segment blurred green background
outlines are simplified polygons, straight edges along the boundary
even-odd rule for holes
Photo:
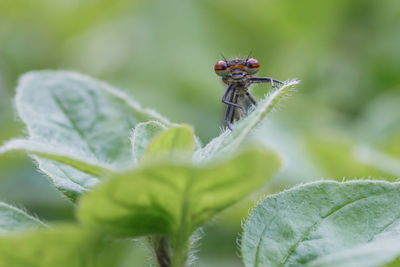
[[[305,1],[259,0],[251,1],[206,0],[202,1],[154,0],[140,1],[116,0],[112,1],[98,0],[87,1],[67,0],[0,0],[0,142],[25,134],[23,125],[15,116],[12,100],[18,77],[24,72],[41,69],[65,69],[78,71],[108,82],[128,92],[144,106],[153,108],[175,122],[185,122],[194,126],[196,132],[205,143],[219,134],[223,125],[224,106],[221,102],[224,86],[213,70],[214,63],[221,59],[221,54],[228,58],[245,57],[250,53],[262,63],[259,75],[282,80],[297,78],[302,81],[297,89],[254,135],[258,140],[278,149],[285,160],[285,167],[264,192],[274,192],[295,184],[322,178],[336,179],[373,178],[396,180],[400,175],[395,169],[379,161],[374,154],[358,148],[367,146],[387,156],[400,158],[400,2],[395,0],[379,1],[365,0]],[[0,200],[22,207],[46,221],[74,220],[73,206],[51,187],[44,176],[38,173],[28,157],[4,157],[0,157]],[[244,217],[252,201],[247,201],[229,210],[205,227],[205,237],[199,250],[199,266],[241,266],[235,241],[240,231],[240,218]],[[259,98],[271,89],[264,85],[253,86],[254,95]]]

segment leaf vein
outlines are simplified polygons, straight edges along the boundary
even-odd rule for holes
[[[63,105],[62,102],[57,95],[53,92],[52,91],[52,95],[57,105],[63,113],[70,123],[72,127],[77,133],[85,143],[90,152],[96,157],[96,153],[95,149],[91,146],[87,138],[83,132],[78,126],[75,121],[75,120],[72,119],[67,110]]]
[[[384,232],[384,231],[400,219],[400,212],[393,220],[386,225],[380,230],[373,235],[370,239],[368,239],[367,243],[373,240],[376,236],[377,235]]]
[[[298,241],[295,242],[289,249],[287,254],[279,265],[280,266],[284,266],[284,265],[287,261],[292,253],[307,237],[313,229],[317,226],[322,223],[323,219],[325,219],[331,216],[342,209],[347,206],[355,203],[362,200],[367,199],[377,195],[372,195],[368,196],[353,200],[337,207],[333,209],[325,215],[321,216],[321,220],[317,221],[312,225],[308,228]]]

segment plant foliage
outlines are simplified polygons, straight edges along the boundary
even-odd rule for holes
[[[352,181],[340,183],[329,181],[320,181],[314,183],[306,184],[278,194],[267,197],[254,208],[245,224],[241,247],[244,262],[246,266],[380,266],[395,261],[400,255],[400,184],[380,181]]]
[[[8,255],[18,243],[32,244],[24,247],[16,262],[34,263],[34,255],[49,249],[51,256],[38,260],[42,266],[54,266],[75,254],[88,253],[84,257],[78,256],[69,266],[85,266],[94,262],[92,257],[101,243],[97,238],[105,234],[111,238],[128,238],[146,235],[154,235],[156,241],[168,240],[163,252],[154,247],[158,263],[167,262],[173,266],[185,265],[190,245],[190,238],[194,231],[222,211],[263,186],[279,170],[280,160],[276,153],[265,147],[245,142],[249,134],[293,87],[298,81],[288,82],[261,101],[249,115],[234,125],[233,132],[227,130],[203,147],[190,126],[174,124],[154,111],[143,108],[123,92],[104,83],[77,73],[60,71],[29,72],[21,78],[17,89],[16,106],[18,114],[27,126],[28,137],[21,139],[14,139],[0,147],[0,154],[25,151],[38,163],[39,169],[47,175],[56,188],[77,205],[78,218],[87,228],[73,226],[54,226],[49,230],[30,231],[2,239],[0,245],[0,254]],[[41,225],[40,221],[30,217],[21,211],[13,210],[14,220],[6,220],[11,212],[1,214],[6,228],[18,228],[19,222],[23,226],[34,223]],[[54,245],[55,239],[66,244],[62,251]],[[12,257],[4,257],[4,264],[10,264]]]

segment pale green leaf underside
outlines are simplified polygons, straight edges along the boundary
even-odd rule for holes
[[[165,125],[170,125],[169,121],[153,111],[141,107],[123,92],[105,83],[77,73],[64,71],[39,71],[28,73],[22,76],[17,87],[16,106],[19,115],[27,126],[30,141],[46,144],[51,150],[51,155],[44,153],[36,157],[40,168],[51,177],[60,191],[68,191],[73,195],[79,195],[83,190],[72,192],[73,188],[82,187],[85,191],[85,186],[93,183],[88,181],[73,185],[75,180],[96,179],[98,171],[102,172],[101,167],[106,169],[110,166],[117,168],[129,165],[134,161],[129,138],[134,127],[140,122],[152,120],[160,121]],[[89,160],[91,167],[79,168],[85,172],[65,168],[62,163],[71,164],[75,167],[85,166]],[[66,153],[79,161],[72,160],[65,157]],[[63,184],[68,184],[69,188],[58,187]],[[61,157],[54,158],[54,155],[64,155]],[[27,151],[34,154],[33,151]],[[42,160],[46,158],[51,160]]]
[[[356,267],[360,266],[364,267],[387,266],[399,266],[400,258],[399,238],[395,236],[393,238],[389,237],[376,240],[335,253],[320,257],[320,258],[307,264],[308,267]]]
[[[149,143],[159,134],[163,131],[167,129],[167,127],[160,123],[156,121],[151,121],[147,122],[139,123],[134,130],[132,138],[132,151],[135,162],[139,162],[143,156],[145,150]]]
[[[4,144],[0,149],[0,154],[8,152],[25,152],[40,157],[50,160],[56,161],[60,163],[66,164],[88,174],[98,177],[109,171],[115,170],[113,167],[105,163],[101,163],[94,159],[84,158],[78,154],[75,155],[73,150],[68,147],[63,147],[62,143],[55,147],[42,142],[38,142],[29,140],[19,139],[14,139]]]
[[[47,174],[49,178],[57,189],[70,199],[71,201],[75,203],[80,195],[89,190],[93,186],[99,182],[99,180],[93,176],[78,170],[68,165],[57,162],[43,158],[40,158],[38,167],[43,173]]]
[[[46,226],[38,219],[17,208],[2,202],[0,202],[0,236],[11,232],[15,232],[32,228],[37,228]]]
[[[400,255],[400,183],[392,183],[380,181],[353,181],[341,183],[329,181],[320,181],[295,188],[266,198],[258,205],[254,209],[245,223],[241,249],[245,266],[252,266],[380,266],[393,260]]]
[[[142,160],[144,162],[153,162],[157,160],[170,160],[168,161],[177,160],[184,160],[189,161],[191,160],[195,142],[193,130],[190,126],[186,125],[181,125],[169,129],[162,132],[153,139],[148,145],[144,153]]]
[[[213,161],[216,157],[220,157],[230,153],[238,148],[246,139],[249,133],[272,111],[276,108],[281,100],[285,98],[288,94],[299,82],[298,80],[293,80],[287,82],[267,96],[257,104],[256,108],[238,122],[234,124],[233,131],[228,130],[224,131],[221,135],[215,138],[203,148],[196,151],[194,155],[194,162],[202,162]]]
[[[0,237],[0,267],[24,267],[29,266],[52,267],[77,267],[96,266],[95,257],[99,252],[102,245],[99,239],[86,231],[71,225],[63,225],[46,229],[42,229],[31,231]]]
[[[84,223],[97,228],[101,228],[119,236],[134,236],[159,233],[172,237],[183,227],[180,222],[185,222],[185,231],[190,233],[199,226],[225,208],[241,199],[261,186],[276,173],[279,166],[279,160],[273,152],[257,149],[250,149],[225,162],[205,167],[197,167],[188,165],[164,164],[154,165],[120,174],[115,174],[110,180],[100,184],[83,197],[78,208],[78,216]]]

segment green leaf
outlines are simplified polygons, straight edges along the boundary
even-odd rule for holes
[[[381,181],[352,181],[341,183],[330,181],[321,181],[294,188],[266,198],[253,209],[244,226],[241,249],[245,265],[252,266],[380,266],[391,261],[400,256],[400,183],[392,183]]]
[[[107,172],[115,169],[107,163],[101,163],[94,159],[86,158],[83,157],[78,154],[73,154],[76,152],[70,150],[67,146],[63,148],[60,144],[56,149],[51,145],[40,142],[21,139],[14,139],[4,144],[0,149],[0,154],[4,154],[7,152],[24,152],[34,154],[36,159],[39,157],[56,161],[65,164],[69,165],[79,170],[98,177]]]
[[[29,215],[23,211],[17,208],[2,202],[0,202],[0,235],[7,233],[33,228],[43,227],[46,225],[38,219],[34,217]]]
[[[7,267],[11,266],[16,267],[36,266],[45,267],[63,266],[74,267],[97,266],[95,257],[97,256],[103,246],[103,240],[96,235],[85,231],[75,226],[69,225],[64,225],[55,227],[26,232],[0,237],[0,267]]]
[[[147,162],[153,162],[156,160],[160,160],[164,159],[175,160],[181,159],[182,160],[191,160],[195,142],[193,130],[189,125],[183,125],[171,128],[162,132],[153,139],[148,145],[144,153],[142,161]]]
[[[61,71],[41,71],[28,73],[22,76],[17,87],[16,104],[18,114],[27,126],[30,140],[10,142],[2,151],[19,150],[24,150],[35,155],[41,170],[50,176],[56,187],[63,192],[68,192],[68,196],[74,201],[78,195],[87,190],[87,185],[92,185],[94,180],[106,170],[124,167],[134,163],[129,139],[132,130],[139,123],[144,121],[155,120],[169,126],[170,122],[153,111],[142,107],[121,91],[99,81],[77,73]],[[70,165],[77,169],[68,168],[65,164]],[[77,179],[81,183],[76,183]]]
[[[178,233],[187,237],[198,227],[222,210],[236,202],[263,185],[277,170],[279,166],[279,160],[273,152],[259,149],[250,149],[227,161],[217,164],[206,166],[177,165],[176,163],[166,163],[149,166],[145,165],[140,168],[114,175],[110,180],[100,184],[82,198],[78,210],[78,215],[82,222],[96,228],[101,228],[116,235],[128,237],[149,234],[162,234],[170,238],[175,237]]]
[[[299,80],[291,80],[293,81],[286,82],[279,88],[266,97],[257,104],[256,108],[238,122],[234,124],[233,131],[226,130],[219,136],[215,138],[203,148],[196,151],[194,155],[194,162],[200,162],[212,161],[217,157],[222,157],[225,155],[230,153],[238,148],[247,138],[250,132],[272,111],[277,108],[279,102],[287,96],[294,86],[298,84]]]
[[[51,181],[56,188],[66,196],[74,203],[76,202],[79,196],[83,193],[87,191],[93,186],[99,182],[99,180],[93,176],[80,171],[68,165],[53,161],[42,158],[36,160],[39,161],[39,169],[48,176]]]
[[[353,247],[349,249],[330,254],[317,259],[317,260],[311,262],[306,266],[315,267],[340,267],[344,266],[353,267],[363,266],[363,267],[386,266],[399,266],[400,254],[399,238],[386,237],[381,240],[375,240],[372,242]]]
[[[32,72],[24,75],[20,80],[17,90],[16,103],[18,114],[27,125],[30,138],[36,141],[42,141],[57,146],[61,143],[65,147],[69,147],[78,155],[96,159],[101,163],[109,163],[119,166],[125,163],[130,163],[132,159],[129,141],[130,132],[139,122],[153,119],[161,121],[165,124],[170,124],[167,120],[150,110],[143,109],[122,92],[104,83],[79,74],[71,72],[44,71],[42,72]]]
[[[164,125],[156,121],[148,121],[150,122],[139,123],[134,130],[134,132],[132,138],[132,150],[133,156],[136,162],[140,161],[143,156],[144,152],[151,140],[155,138],[158,134],[167,129]]]

